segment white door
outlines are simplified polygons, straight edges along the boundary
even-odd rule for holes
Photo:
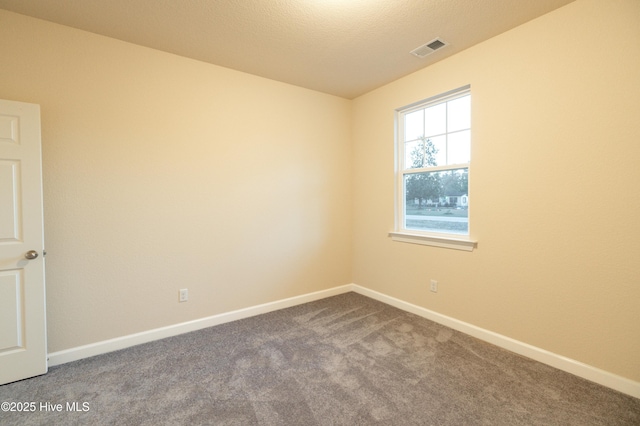
[[[47,366],[44,266],[40,122],[40,109],[38,105],[0,100],[0,384],[6,383],[46,373]]]

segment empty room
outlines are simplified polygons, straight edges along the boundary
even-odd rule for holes
[[[640,424],[640,244],[640,198],[633,187],[640,179],[640,0],[404,0],[109,0],[0,0],[0,424],[427,425],[636,425]]]

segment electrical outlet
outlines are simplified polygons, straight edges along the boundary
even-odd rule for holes
[[[184,302],[188,301],[188,289],[180,289],[179,292],[179,302]]]
[[[436,280],[432,279],[430,281],[430,291],[436,293],[437,293],[438,289],[438,283]]]

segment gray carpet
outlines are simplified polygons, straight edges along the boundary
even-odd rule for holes
[[[49,374],[0,387],[0,401],[38,402],[37,412],[21,413],[0,412],[0,425],[99,425],[106,424],[129,425],[570,425],[640,425],[640,400],[617,392],[506,351],[424,319],[354,293],[349,293],[295,307],[186,334],[51,368]],[[39,403],[63,404],[63,412],[41,411]],[[80,411],[66,411],[66,404],[75,402]]]

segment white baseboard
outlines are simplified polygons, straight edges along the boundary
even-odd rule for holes
[[[199,319],[111,339],[77,347],[55,352],[48,354],[48,366],[54,366],[86,358],[173,336],[246,318],[294,306],[353,291],[353,286],[348,284],[342,286],[263,304]]]
[[[456,319],[366,288],[353,283],[352,291],[438,323],[489,343],[518,354],[553,367],[637,398],[640,398],[640,383],[548,351],[516,340]]]
[[[58,365],[173,336],[282,309],[345,293],[352,291],[438,323],[510,351],[634,397],[640,398],[640,383],[516,340],[450,317],[355,284],[349,284],[342,286],[246,308],[169,326],[129,335],[61,351],[50,353],[48,357],[50,366]]]

